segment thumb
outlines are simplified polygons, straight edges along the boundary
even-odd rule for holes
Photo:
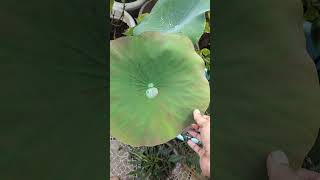
[[[301,180],[289,166],[289,161],[285,153],[281,151],[275,151],[271,153],[270,153],[267,159],[267,167],[269,180]]]
[[[203,118],[201,114],[199,109],[195,109],[193,113],[194,119],[200,127],[204,127],[202,126],[206,123],[205,122],[209,121],[207,119]]]

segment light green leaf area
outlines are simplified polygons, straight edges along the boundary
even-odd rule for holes
[[[114,3],[114,0],[110,0],[110,12],[112,8]]]
[[[148,31],[166,33],[182,33],[187,36],[195,43],[199,40],[201,36],[204,31],[205,25],[205,17],[204,13],[210,9],[210,1],[208,0],[159,0],[156,4],[150,13],[150,15],[142,21],[139,25],[135,27],[133,33],[137,35]]]
[[[124,37],[111,41],[110,64],[110,94],[111,102],[110,123],[111,135],[123,142],[135,146],[152,146],[166,142],[176,136],[193,121],[192,113],[195,108],[198,108],[204,112],[208,106],[210,100],[209,85],[204,75],[204,63],[202,59],[195,51],[192,43],[188,37],[175,34],[163,34],[152,32],[148,32],[137,36],[132,36]],[[159,91],[151,96],[146,92],[151,90],[152,92]]]
[[[205,48],[200,51],[203,56],[205,57],[210,56],[210,50],[206,48]]]
[[[144,13],[140,15],[136,18],[137,24],[140,24],[143,20],[144,19],[150,14],[148,13]]]
[[[214,77],[214,95],[213,110],[214,121],[212,136],[214,144],[213,165],[213,173],[218,180],[267,180],[266,158],[271,151],[278,150],[283,150],[288,156],[293,168],[301,167],[303,160],[315,141],[320,124],[319,114],[320,100],[320,92],[319,83],[315,66],[305,49],[305,41],[303,29],[303,11],[301,1],[282,0],[284,1],[274,0],[244,1],[231,0],[229,1],[215,1],[215,28],[215,59],[213,73]]]
[[[133,31],[134,27],[131,27],[127,29],[123,34],[126,36],[132,36],[133,35]]]
[[[206,18],[205,27],[205,31],[206,33],[210,33],[211,29],[210,31],[210,11],[206,12]]]
[[[205,31],[206,33],[210,33],[210,23],[206,21],[205,26]]]

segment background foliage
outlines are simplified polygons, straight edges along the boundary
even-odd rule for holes
[[[242,179],[246,180],[267,179],[265,168],[265,159],[268,153],[274,150],[281,149],[287,153],[293,166],[300,167],[304,158],[313,145],[319,129],[318,107],[320,102],[319,83],[314,64],[306,52],[302,25],[303,21],[302,16],[303,11],[301,2],[288,0],[282,1],[272,0],[250,1],[223,1],[217,0],[213,10],[215,14],[215,28],[214,45],[214,56],[220,61],[215,61],[214,78],[214,94],[213,111],[215,124],[212,128],[214,132],[212,138],[215,143],[214,165],[214,173],[217,179]],[[245,161],[246,166],[242,166]]]
[[[304,18],[305,20],[317,25],[318,21],[320,20],[320,1],[316,0],[302,0],[304,9]],[[318,136],[318,138],[315,143],[312,149],[308,154],[302,166],[308,169],[313,170],[320,172],[320,136]],[[319,27],[318,26],[314,29],[319,31]],[[315,42],[317,42],[320,40],[315,39]],[[315,38],[317,37],[312,37]]]
[[[0,179],[25,179],[66,180],[75,179],[79,180],[102,179],[107,176],[106,169],[106,131],[107,123],[106,113],[107,77],[106,64],[106,27],[105,12],[108,5],[99,0],[71,0],[67,1],[61,0],[37,0],[23,1],[1,0],[0,5],[0,74],[1,90],[0,97],[1,101],[0,106],[1,123],[0,130],[0,170],[1,168]]]

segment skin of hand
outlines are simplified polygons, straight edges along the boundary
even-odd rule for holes
[[[267,168],[268,172],[269,180],[320,180],[320,174],[315,172],[311,171],[301,168],[297,170],[293,170],[290,166],[289,161],[285,153],[281,151],[275,151],[271,153],[270,153],[267,159]]]
[[[203,143],[203,148],[194,143],[190,140],[188,141],[188,145],[199,155],[200,159],[200,166],[202,171],[202,175],[205,176],[210,177],[210,116],[202,115],[198,109],[195,109],[193,113],[194,119],[197,123],[191,125],[192,129],[191,129],[187,132],[192,136],[196,138]]]

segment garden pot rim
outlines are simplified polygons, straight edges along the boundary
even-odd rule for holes
[[[122,20],[124,22],[130,27],[128,28],[132,27],[135,27],[136,25],[134,18],[126,11],[124,10],[124,16]],[[110,16],[110,18],[116,17],[114,18],[119,19],[121,15],[121,11],[122,13],[123,9],[120,9],[114,6],[111,11]],[[114,17],[113,15],[114,13]]]
[[[147,0],[136,0],[136,1],[128,3],[122,3],[120,2],[114,1],[114,3],[113,7],[114,7],[118,8],[123,9],[124,4],[125,4],[125,10],[127,11],[131,11],[139,9]]]

